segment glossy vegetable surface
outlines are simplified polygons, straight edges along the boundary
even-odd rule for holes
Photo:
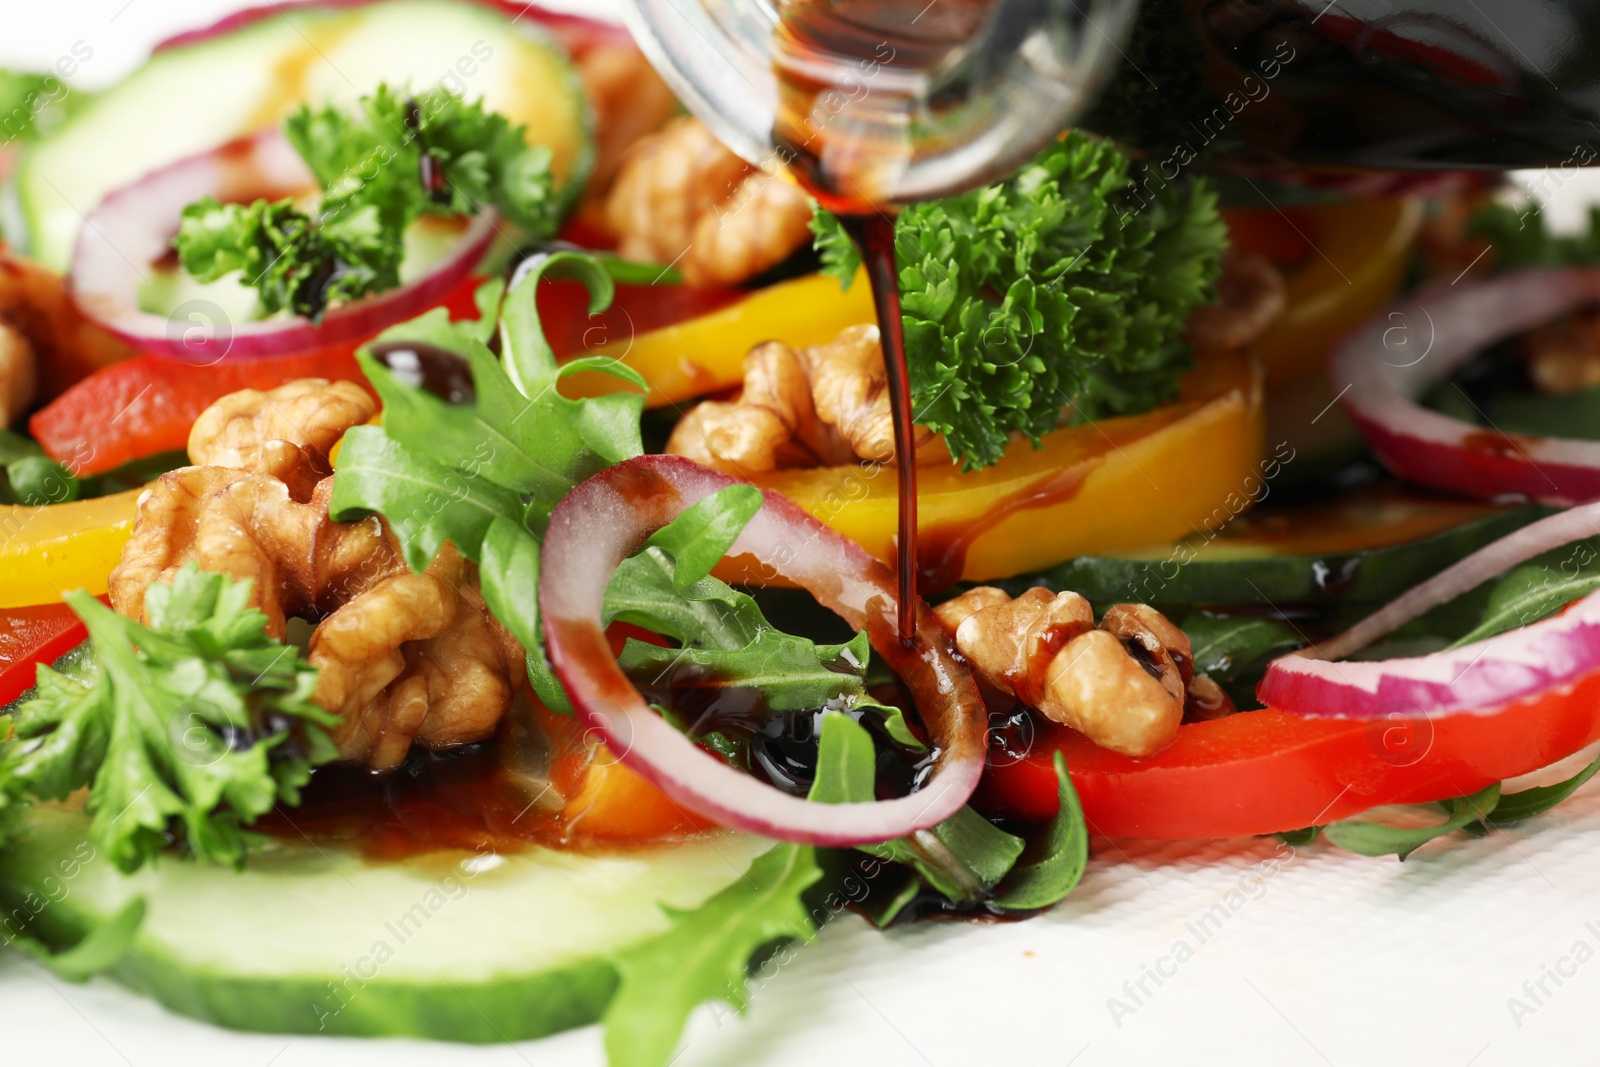
[[[1564,691],[1550,691],[1486,715],[1465,714],[1432,718],[1391,717],[1369,721],[1302,718],[1269,709],[1184,725],[1173,745],[1141,761],[1111,753],[1064,727],[1045,724],[1028,753],[1017,761],[990,766],[975,802],[982,808],[1031,819],[1050,818],[1057,804],[1052,759],[1057,750],[1065,754],[1091,830],[1099,834],[1167,839],[1224,837],[1287,831],[1351,816],[1378,805],[1422,802],[1469,795],[1492,783],[1545,767],[1600,739],[1600,673],[1594,673]]]
[[[922,567],[929,589],[1032,572],[1071,557],[1221,527],[1263,494],[1273,459],[1263,458],[1261,386],[1248,360],[1235,354],[1208,357],[1185,380],[1181,402],[1144,414],[1061,428],[1045,436],[1038,450],[1025,440],[1013,442],[1003,460],[984,471],[964,473],[954,465],[929,465],[918,470]],[[764,488],[776,490],[880,559],[893,560],[897,510],[895,478],[890,468],[851,465],[775,472],[751,479]]]

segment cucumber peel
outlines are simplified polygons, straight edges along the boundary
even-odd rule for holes
[[[1456,561],[1549,512],[1531,505],[1494,512],[1420,539],[1386,544],[1384,523],[1374,522],[1359,526],[1360,543],[1371,546],[1345,551],[1294,553],[1296,542],[1279,536],[1260,536],[1240,519],[1240,530],[1225,530],[1209,541],[1198,539],[1124,555],[1075,557],[1033,578],[1013,581],[1011,585],[1043,584],[1052,589],[1077,591],[1096,605],[1138,601],[1158,606],[1193,605],[1258,606],[1385,602]],[[1396,533],[1416,529],[1409,518],[1389,526]]]
[[[0,857],[0,895],[6,932],[57,946],[83,943],[142,897],[145,919],[109,975],[180,1013],[232,1028],[272,1032],[415,1037],[467,1042],[503,1042],[535,1038],[598,1020],[618,985],[617,953],[666,931],[672,921],[659,905],[692,909],[743,876],[753,858],[771,845],[761,838],[728,834],[652,849],[596,856],[534,848],[516,853],[438,853],[398,863],[371,864],[352,853],[325,846],[283,845],[256,854],[244,872],[170,859],[125,877],[86,843],[87,818],[68,805],[39,805],[30,810]]]

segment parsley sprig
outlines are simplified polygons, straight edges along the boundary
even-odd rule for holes
[[[557,222],[548,147],[527,145],[524,126],[512,126],[505,117],[440,89],[405,96],[382,84],[351,113],[329,106],[314,110],[305,105],[285,121],[285,135],[306,162],[321,188],[320,202],[310,210],[289,199],[225,205],[207,197],[185,209],[175,244],[183,269],[206,283],[240,271],[266,314],[287,311],[319,322],[329,306],[400,286],[406,228],[423,216],[468,216],[490,206],[537,240],[552,234]]]
[[[1136,188],[1134,163],[1109,143],[1075,132],[1053,144],[1007,180],[957,197],[908,206],[895,222],[906,345],[916,420],[943,434],[953,456],[971,470],[995,464],[1015,433],[1037,440],[1061,422],[1065,408],[1073,421],[1143,411],[1176,397],[1178,374],[1189,366],[1189,351],[1181,336],[1191,310],[1212,300],[1227,233],[1210,186],[1200,179],[1181,186],[1152,181]],[[836,218],[819,210],[813,224],[825,270],[849,285],[860,259]]]
[[[68,593],[67,600],[87,625],[99,673],[87,683],[40,665],[36,697],[20,706],[0,747],[0,811],[37,799],[61,799],[87,785],[91,843],[125,872],[132,872],[173,841],[195,858],[239,867],[253,838],[246,827],[280,800],[295,804],[312,766],[332,759],[336,752],[322,728],[337,720],[310,702],[317,672],[294,649],[266,635],[266,617],[250,605],[250,585],[188,566],[169,583],[152,584],[147,591],[149,626],[115,613],[84,592]]]

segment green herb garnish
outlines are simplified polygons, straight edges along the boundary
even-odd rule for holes
[[[1205,181],[1144,192],[1135,184],[1135,166],[1111,144],[1074,131],[1003,182],[958,197],[908,206],[895,223],[907,357],[917,422],[944,434],[952,455],[973,470],[998,461],[1014,432],[1037,441],[1066,417],[1073,422],[1142,411],[1175,398],[1178,374],[1189,366],[1189,350],[1181,335],[1191,310],[1211,300],[1228,232]],[[835,217],[819,210],[813,224],[825,270],[848,285],[859,265],[859,255]]]
[[[330,305],[399,287],[406,229],[423,216],[468,216],[492,207],[537,240],[552,234],[557,221],[548,147],[526,145],[524,126],[512,127],[505,117],[439,89],[403,96],[382,84],[351,113],[330,106],[315,110],[305,106],[285,121],[285,135],[308,164],[321,189],[320,203],[309,211],[289,199],[223,205],[208,197],[186,208],[175,244],[183,269],[206,283],[240,271],[246,285],[257,290],[264,314],[285,311],[319,321]]]
[[[267,617],[250,605],[250,585],[190,567],[147,590],[148,626],[113,612],[87,593],[68,593],[66,599],[87,625],[99,674],[87,684],[40,665],[37,695],[22,705],[12,719],[13,736],[0,747],[0,802],[9,807],[33,799],[60,799],[87,785],[91,843],[126,873],[136,869],[173,841],[195,859],[240,866],[253,836],[245,828],[279,801],[295,804],[312,766],[333,759],[335,749],[321,728],[338,720],[309,702],[317,674],[295,649],[267,636]]]
[[[1467,224],[1467,234],[1490,241],[1493,248],[1493,263],[1497,272],[1533,267],[1595,266],[1600,263],[1600,205],[1590,206],[1587,228],[1581,232],[1557,235],[1545,227],[1542,211],[1536,206],[1520,210],[1504,204],[1490,203],[1477,210]]]

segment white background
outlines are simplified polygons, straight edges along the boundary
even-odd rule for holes
[[[1084,884],[1065,905],[1031,921],[1002,925],[928,924],[879,935],[853,916],[840,919],[759,990],[747,1019],[704,1009],[692,1023],[678,1067],[730,1067],[742,1064],[943,1067],[980,1064],[1058,1067],[1161,1063],[1294,1065],[1437,1064],[1446,1067],[1600,1062],[1594,1007],[1600,1000],[1600,961],[1571,966],[1577,942],[1600,948],[1600,781],[1554,813],[1478,842],[1458,838],[1425,849],[1406,863],[1349,856],[1318,845],[1292,853],[1270,840],[1169,846],[1099,840]],[[282,1067],[436,1064],[601,1064],[599,1033],[591,1027],[531,1044],[478,1048],[423,1043],[235,1034],[183,1019],[106,981],[68,986],[15,953],[0,953],[0,1064],[168,1065],[220,1063]],[[155,40],[239,6],[229,0],[5,0],[0,65],[44,67],[82,39],[95,48],[76,85],[97,88],[124,74]],[[1202,945],[1188,928],[1231,893],[1245,901]],[[1565,958],[1568,976],[1535,1006],[1522,987]],[[1576,214],[1580,183],[1546,189],[1554,215]],[[1123,988],[1159,964],[1169,975],[1136,1005]],[[1196,954],[1176,969],[1162,961],[1182,938]],[[1536,1009],[1515,1019],[1507,1001],[1515,996]],[[1135,1010],[1112,1013],[1113,996]],[[592,12],[609,4],[568,4]]]

